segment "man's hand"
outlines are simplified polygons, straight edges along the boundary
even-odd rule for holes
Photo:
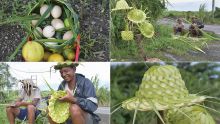
[[[67,95],[61,98],[59,98],[59,100],[64,102],[75,103],[76,101],[76,100],[71,93],[71,91],[69,90],[65,91],[67,92]]]
[[[17,101],[14,106],[16,107],[20,107],[22,102],[19,102]]]

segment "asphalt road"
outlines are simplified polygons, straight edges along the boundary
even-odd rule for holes
[[[218,34],[220,37],[220,25],[209,25],[205,24],[205,26],[203,30],[213,32],[216,34]],[[160,19],[158,22],[159,24],[163,24],[173,26],[175,24],[175,20],[166,18],[162,18],[164,19]],[[184,26],[185,24],[185,29],[188,29],[190,25],[191,24],[186,24],[185,22]]]

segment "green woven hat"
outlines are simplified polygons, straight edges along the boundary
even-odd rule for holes
[[[57,123],[61,123],[65,122],[68,118],[70,114],[69,112],[69,108],[70,104],[67,102],[62,102],[58,100],[60,98],[66,95],[66,92],[64,91],[54,91],[49,100],[48,111],[49,111],[49,115],[53,121]]]
[[[132,21],[134,23],[140,23],[144,22],[147,17],[145,13],[144,12],[144,11],[137,9],[133,9],[129,11],[127,15],[128,20]]]
[[[198,103],[199,103],[205,100],[205,96],[198,96],[195,94],[190,94],[185,86],[185,82],[182,79],[180,73],[176,67],[170,65],[167,65],[163,66],[153,66],[145,72],[143,79],[138,91],[136,92],[135,97],[132,98],[122,102],[122,107],[131,110],[138,110],[143,111],[154,110],[154,109],[158,110],[162,110],[171,109],[174,107],[179,107],[192,105]]]
[[[179,110],[175,109],[169,110],[168,111],[165,115],[166,120],[168,124],[215,124],[215,122],[211,115],[203,108],[198,106],[189,106],[191,107],[187,107],[179,108]],[[186,115],[182,114],[185,113]]]
[[[112,11],[121,10],[131,9],[134,7],[129,7],[128,3],[124,0],[119,0],[118,2],[117,0],[116,6],[113,10],[112,8]]]
[[[132,40],[134,39],[134,35],[133,31],[121,31],[121,35],[122,39],[127,41]]]
[[[54,66],[55,71],[56,70],[59,70],[63,68],[64,67],[76,67],[80,64],[79,63],[71,62],[59,62],[58,64]]]
[[[152,24],[145,20],[144,22],[140,23],[140,26],[139,24],[138,28],[143,35],[148,38],[150,38],[154,36],[154,28]]]

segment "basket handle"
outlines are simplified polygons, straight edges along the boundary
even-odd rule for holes
[[[75,58],[75,62],[78,62],[80,49],[80,38],[81,38],[79,34],[78,35],[76,41],[76,51]]]

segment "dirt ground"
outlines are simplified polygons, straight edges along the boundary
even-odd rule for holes
[[[100,0],[93,1],[93,0],[88,1],[84,0],[80,2],[80,0],[72,0],[71,4],[74,10],[79,14],[80,26],[80,32],[82,36],[81,39],[81,47],[80,60],[78,61],[109,61],[109,9],[109,5],[108,7],[109,0],[107,0],[107,3],[102,3],[102,1]],[[18,25],[1,25],[0,28],[0,50],[2,54],[0,54],[0,61],[7,61],[7,57],[9,57],[13,52],[25,36],[25,31]],[[19,53],[13,61],[23,61],[21,55],[21,49]],[[10,2],[4,1],[0,1],[0,8],[7,5],[10,6]],[[10,7],[6,9],[8,10],[1,10],[0,13],[3,11],[11,12]],[[26,4],[28,0],[24,0],[23,3]],[[90,52],[85,52],[88,51]]]

